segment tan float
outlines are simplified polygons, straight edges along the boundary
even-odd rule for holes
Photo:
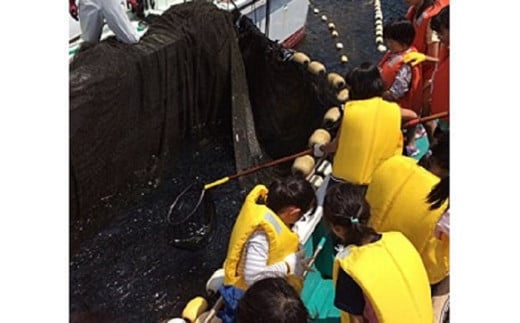
[[[300,52],[296,52],[292,57],[292,60],[298,63],[307,67],[310,62],[310,58],[305,54]]]
[[[339,33],[335,30],[334,29],[331,33],[332,37],[338,37],[339,35]]]
[[[295,159],[294,161],[291,169],[293,174],[301,174],[306,177],[307,176],[311,173],[315,165],[315,163],[314,158],[310,155],[305,155]]]
[[[342,89],[337,95],[337,100],[342,103],[346,102],[347,101],[349,96],[349,92],[348,89]]]
[[[341,112],[339,108],[337,107],[332,107],[326,112],[323,119],[324,123],[333,123],[337,122],[340,118],[341,116]]]
[[[327,130],[319,128],[314,131],[314,132],[310,137],[308,143],[308,147],[312,147],[316,144],[320,144],[320,145],[329,143],[331,140],[331,136],[330,134]]]
[[[336,73],[332,72],[328,74],[327,79],[330,85],[337,89],[340,89],[344,87],[345,85],[345,81],[343,77]]]
[[[325,74],[326,70],[324,65],[319,62],[315,61],[313,61],[308,64],[307,68],[309,72],[315,75],[321,75]]]
[[[341,55],[340,60],[342,63],[347,63],[348,61],[348,57],[345,55]]]
[[[331,30],[334,30],[335,28],[335,24],[331,22],[331,23],[328,24],[328,28]]]

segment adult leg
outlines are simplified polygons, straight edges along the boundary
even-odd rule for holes
[[[79,13],[79,20],[81,31],[81,36],[85,42],[94,43],[98,43],[100,39],[104,22],[103,21],[102,9],[98,1],[86,0],[80,0],[78,9]]]
[[[139,38],[136,28],[133,27],[130,21],[124,8],[125,1],[115,0],[103,0],[103,10],[106,22],[109,27],[115,34],[117,39],[123,42],[128,44],[132,44],[138,42]]]

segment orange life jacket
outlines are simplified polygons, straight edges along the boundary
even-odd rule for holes
[[[442,112],[449,111],[450,100],[450,77],[449,56],[439,63],[433,77],[431,93],[431,114],[434,114]],[[444,118],[445,121],[448,121],[448,118]]]
[[[419,52],[426,54],[427,48],[426,35],[427,29],[430,23],[431,18],[439,13],[445,6],[449,5],[449,0],[437,0],[434,5],[428,8],[417,18],[415,16],[418,8],[415,6],[411,6],[408,10],[406,14],[406,19],[410,20],[414,26],[415,32],[415,36],[414,40],[412,44]]]
[[[401,108],[412,109],[419,115],[421,114],[422,92],[422,75],[421,64],[411,67],[412,74],[411,83],[408,90],[403,97],[400,98],[397,102]],[[392,85],[399,70],[404,63],[404,55],[410,52],[418,52],[413,46],[399,54],[388,51],[379,62],[378,66],[380,70],[381,76],[385,84],[385,89],[388,90]]]
[[[412,45],[421,53],[427,54],[427,43],[426,38],[427,30],[430,24],[431,18],[439,13],[445,6],[449,5],[449,0],[436,0],[434,5],[428,8],[418,17],[416,17],[417,7],[415,6],[410,6],[406,14],[406,19],[411,21],[415,30],[415,36]],[[424,63],[422,73],[423,81],[431,79],[435,65],[436,64]],[[442,57],[441,49],[440,48],[438,57]]]

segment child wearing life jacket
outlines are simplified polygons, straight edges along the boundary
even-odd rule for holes
[[[266,322],[273,323],[284,323],[288,322],[295,323],[307,323],[309,319],[308,312],[297,291],[283,278],[275,277],[273,278],[265,278],[254,283],[245,293],[243,298],[239,301],[236,322],[239,323],[262,323]]]
[[[411,109],[418,115],[422,115],[422,86],[421,65],[413,65],[405,63],[405,58],[407,54],[417,52],[416,48],[412,46],[415,32],[411,22],[403,18],[386,24],[383,30],[384,40],[388,48],[388,50],[379,62],[378,67],[385,85],[385,91],[383,94],[383,98],[389,101],[398,103],[401,108]],[[421,127],[413,126],[407,128],[406,149],[407,155],[414,156],[420,153],[415,144],[416,132],[417,129],[424,129]]]
[[[225,308],[217,315],[225,322],[233,322],[239,299],[243,296],[244,292],[256,281],[269,277],[287,277],[294,280],[296,276],[301,278],[306,266],[305,249],[301,248],[298,235],[291,230],[292,226],[308,211],[316,205],[316,197],[312,185],[304,178],[300,176],[291,176],[281,180],[275,180],[268,188],[263,185],[256,185],[247,196],[234,225],[229,242],[227,254],[224,264],[224,286],[219,289],[225,303]]]
[[[351,192],[345,185],[340,184],[332,187],[326,194],[324,205],[324,216],[332,231],[346,246],[335,256],[333,276],[335,284],[334,305],[341,310],[341,323],[349,322],[354,323],[371,322],[399,323],[404,322],[416,323],[433,322],[433,313],[427,274],[418,252],[409,240],[401,232],[377,232],[368,225],[371,215],[370,207],[364,198]]]
[[[439,44],[440,41],[438,35],[431,29],[430,24],[432,17],[439,13],[441,9],[448,5],[449,5],[449,0],[403,0],[408,7],[408,10],[406,14],[406,18],[411,21],[415,30],[415,36],[412,45],[420,52],[431,57],[438,58],[442,58],[445,54],[443,49],[440,49]],[[428,62],[423,65],[422,76],[425,86],[430,81],[436,64],[432,62]]]
[[[394,155],[402,155],[403,145],[403,138],[401,128],[401,121],[417,118],[417,114],[411,110],[400,108],[397,103],[386,101],[382,97],[385,87],[377,66],[366,62],[355,68],[346,75],[346,81],[349,87],[349,100],[345,105],[340,127],[334,139],[328,144],[314,146],[314,156],[320,156],[324,153],[334,153],[331,179],[333,183],[348,183],[352,189],[363,195],[366,190],[366,186],[370,183],[373,170],[384,160]]]
[[[436,66],[430,83],[423,99],[424,105],[424,115],[437,114],[443,112],[449,112],[450,100],[450,74],[449,51],[450,44],[449,29],[449,5],[446,5],[439,13],[432,17],[430,23],[431,29],[437,33],[440,40],[440,47],[443,53],[439,59],[428,56],[421,53],[410,53],[406,55],[405,61],[413,65],[419,64],[425,62],[435,62]],[[449,129],[449,119],[446,117],[439,120],[430,121],[426,123],[426,127],[430,143],[434,144],[437,139],[438,134]]]
[[[431,96],[429,100],[429,109],[431,114],[435,114],[443,112],[449,112],[450,104],[450,70],[449,49],[450,45],[449,28],[449,5],[441,10],[437,15],[432,18],[431,23],[431,28],[438,33],[441,44],[441,48],[444,48],[446,53],[439,61],[432,77]],[[435,123],[432,124],[433,128],[431,130],[432,135],[436,133],[435,130],[439,129],[439,132],[445,131],[449,128],[448,118],[444,118]]]
[[[374,171],[372,181],[368,187],[366,194],[366,199],[372,210],[370,224],[377,231],[400,231],[408,238],[418,251],[428,274],[428,278],[431,285],[437,284],[448,276],[450,269],[449,236],[436,237],[435,228],[443,216],[443,212],[448,202],[442,200],[440,208],[432,209],[426,198],[433,188],[441,179],[419,165],[414,159],[404,156],[393,156],[385,161]]]

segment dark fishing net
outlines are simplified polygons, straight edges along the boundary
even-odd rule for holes
[[[329,107],[339,103],[325,90],[327,86],[311,75],[300,65],[291,60],[292,51],[265,37],[247,17],[242,17],[239,21],[239,41],[246,82],[232,85],[233,93],[248,91],[248,101],[245,105],[236,98],[233,102],[233,117],[242,121],[234,129],[235,134],[243,134],[235,145],[235,156],[237,168],[242,169],[248,166],[294,154],[307,148],[307,142],[313,131],[321,125],[323,115]],[[261,182],[266,182],[275,177],[286,176],[290,171],[291,161],[258,173],[242,183],[250,184]],[[240,142],[245,148],[239,147]],[[238,76],[232,80],[238,80]]]
[[[324,111],[334,103],[324,96],[320,85],[300,66],[289,59],[291,52],[267,38],[246,18],[241,18],[237,34],[234,22],[238,15],[220,10],[213,5],[202,1],[173,6],[162,15],[151,19],[148,31],[136,45],[127,45],[110,38],[94,46],[81,48],[70,64],[70,166],[71,244],[80,241],[109,221],[113,214],[93,211],[93,205],[117,195],[129,196],[137,184],[152,183],[156,187],[182,147],[186,137],[209,131],[214,127],[229,127],[234,139],[236,169],[240,170],[306,149],[308,138],[320,124]],[[197,230],[196,225],[211,229],[211,220],[205,212],[191,214],[189,220],[171,219],[173,239],[181,242],[189,236],[179,236],[183,232],[202,232],[201,237],[212,230]],[[257,182],[269,183],[273,177],[287,175],[290,169],[291,161],[245,178],[242,183],[248,189]],[[202,202],[197,208],[205,210]]]
[[[77,241],[109,220],[111,214],[96,214],[91,210],[101,199],[131,191],[134,184],[138,184],[157,181],[182,147],[183,137],[197,133],[202,129],[221,126],[221,120],[230,120],[230,60],[241,58],[231,14],[205,2],[194,2],[172,7],[155,19],[138,44],[127,45],[110,38],[94,46],[82,48],[70,63],[70,174],[71,242]]]

